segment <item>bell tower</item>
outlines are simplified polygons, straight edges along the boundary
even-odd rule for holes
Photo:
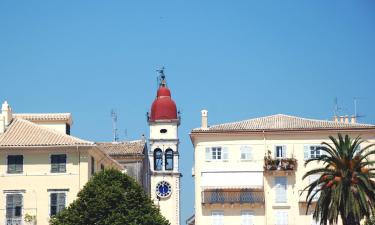
[[[179,171],[179,148],[178,128],[180,124],[180,117],[177,111],[176,103],[172,100],[170,90],[167,86],[166,79],[164,72],[164,67],[159,71],[157,96],[153,103],[152,102],[151,110],[147,117],[150,129],[149,142],[150,146],[148,155],[150,164],[150,183],[151,197],[154,202],[154,204],[160,208],[162,215],[168,219],[172,225],[180,225],[180,180],[181,174]]]

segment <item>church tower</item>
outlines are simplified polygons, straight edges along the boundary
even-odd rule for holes
[[[180,225],[180,179],[181,175],[179,171],[179,148],[178,128],[180,124],[180,119],[178,111],[177,113],[176,103],[172,100],[170,91],[167,85],[164,73],[164,69],[157,71],[160,73],[158,81],[159,85],[156,98],[152,104],[151,111],[147,117],[150,130],[149,142],[150,146],[148,155],[150,164],[150,183],[151,197],[155,204],[155,205],[159,207],[163,216],[164,216],[170,221],[171,225]]]

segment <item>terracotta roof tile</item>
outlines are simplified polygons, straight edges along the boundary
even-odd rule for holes
[[[324,129],[348,129],[371,128],[375,128],[375,125],[370,124],[350,123],[346,123],[324,120],[309,119],[293,116],[281,114],[274,115],[256,118],[251,119],[242,121],[227,123],[216,125],[211,126],[207,129],[197,128],[192,130],[192,133],[209,132],[251,131],[258,131],[287,130],[301,130]]]
[[[88,145],[92,145],[95,143],[87,141],[68,135],[61,133],[49,128],[40,126],[32,122],[23,119],[15,118],[3,134],[0,134],[0,147],[9,146],[15,147],[28,146],[57,146]]]
[[[73,122],[72,121],[72,118],[71,113],[17,113],[13,114],[14,118],[25,119],[25,120],[34,121],[66,121],[69,123]]]
[[[100,142],[96,143],[99,148],[106,153],[111,156],[122,155],[144,154],[144,150],[146,142],[143,140],[135,140],[137,141],[121,142]]]

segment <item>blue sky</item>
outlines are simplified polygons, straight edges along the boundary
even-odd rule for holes
[[[168,83],[174,99],[182,112],[182,123],[180,127],[182,180],[182,222],[193,213],[193,180],[191,176],[191,168],[193,164],[193,149],[188,135],[190,130],[200,125],[200,110],[204,108],[209,110],[209,123],[214,124],[280,113],[320,119],[332,119],[335,96],[343,109],[340,114],[354,114],[353,98],[358,98],[358,113],[366,116],[359,121],[369,123],[375,123],[374,86],[375,82],[375,2],[370,0],[348,1],[301,0],[295,1],[195,1],[172,0],[150,1],[28,1],[0,1],[0,100],[8,100],[15,112],[72,112],[74,119],[72,135],[95,141],[111,141],[111,126],[110,109],[117,110],[121,140],[131,140],[140,138],[142,134],[149,135],[145,116],[156,94],[156,69],[165,66]]]

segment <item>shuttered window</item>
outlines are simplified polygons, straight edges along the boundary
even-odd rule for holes
[[[241,211],[241,225],[254,225],[253,220],[253,212],[251,211]]]
[[[7,219],[18,218],[22,217],[22,198],[23,198],[22,194],[7,194],[6,197],[6,217]]]
[[[51,193],[50,196],[50,216],[54,216],[55,215],[59,212],[65,208],[66,196],[66,194],[64,193]]]
[[[54,154],[52,155],[51,156],[51,172],[54,173],[62,173],[66,172],[66,154]]]
[[[304,148],[304,160],[306,160],[320,157],[320,156],[325,154],[325,152],[319,148],[322,146],[316,145],[305,145]]]
[[[229,157],[228,150],[228,148],[224,147],[207,147],[205,153],[205,157],[206,161],[228,161]]]
[[[287,201],[287,178],[285,177],[275,177],[275,187],[274,185],[275,193],[275,199],[276,203],[286,203]]]
[[[275,213],[275,224],[278,225],[288,225],[288,212],[283,210],[277,210]]]
[[[7,173],[22,173],[23,171],[23,155],[8,155],[7,160]]]
[[[252,148],[249,146],[243,146],[240,148],[241,160],[253,160]]]
[[[224,215],[223,211],[213,211],[212,214],[212,225],[224,225]]]

